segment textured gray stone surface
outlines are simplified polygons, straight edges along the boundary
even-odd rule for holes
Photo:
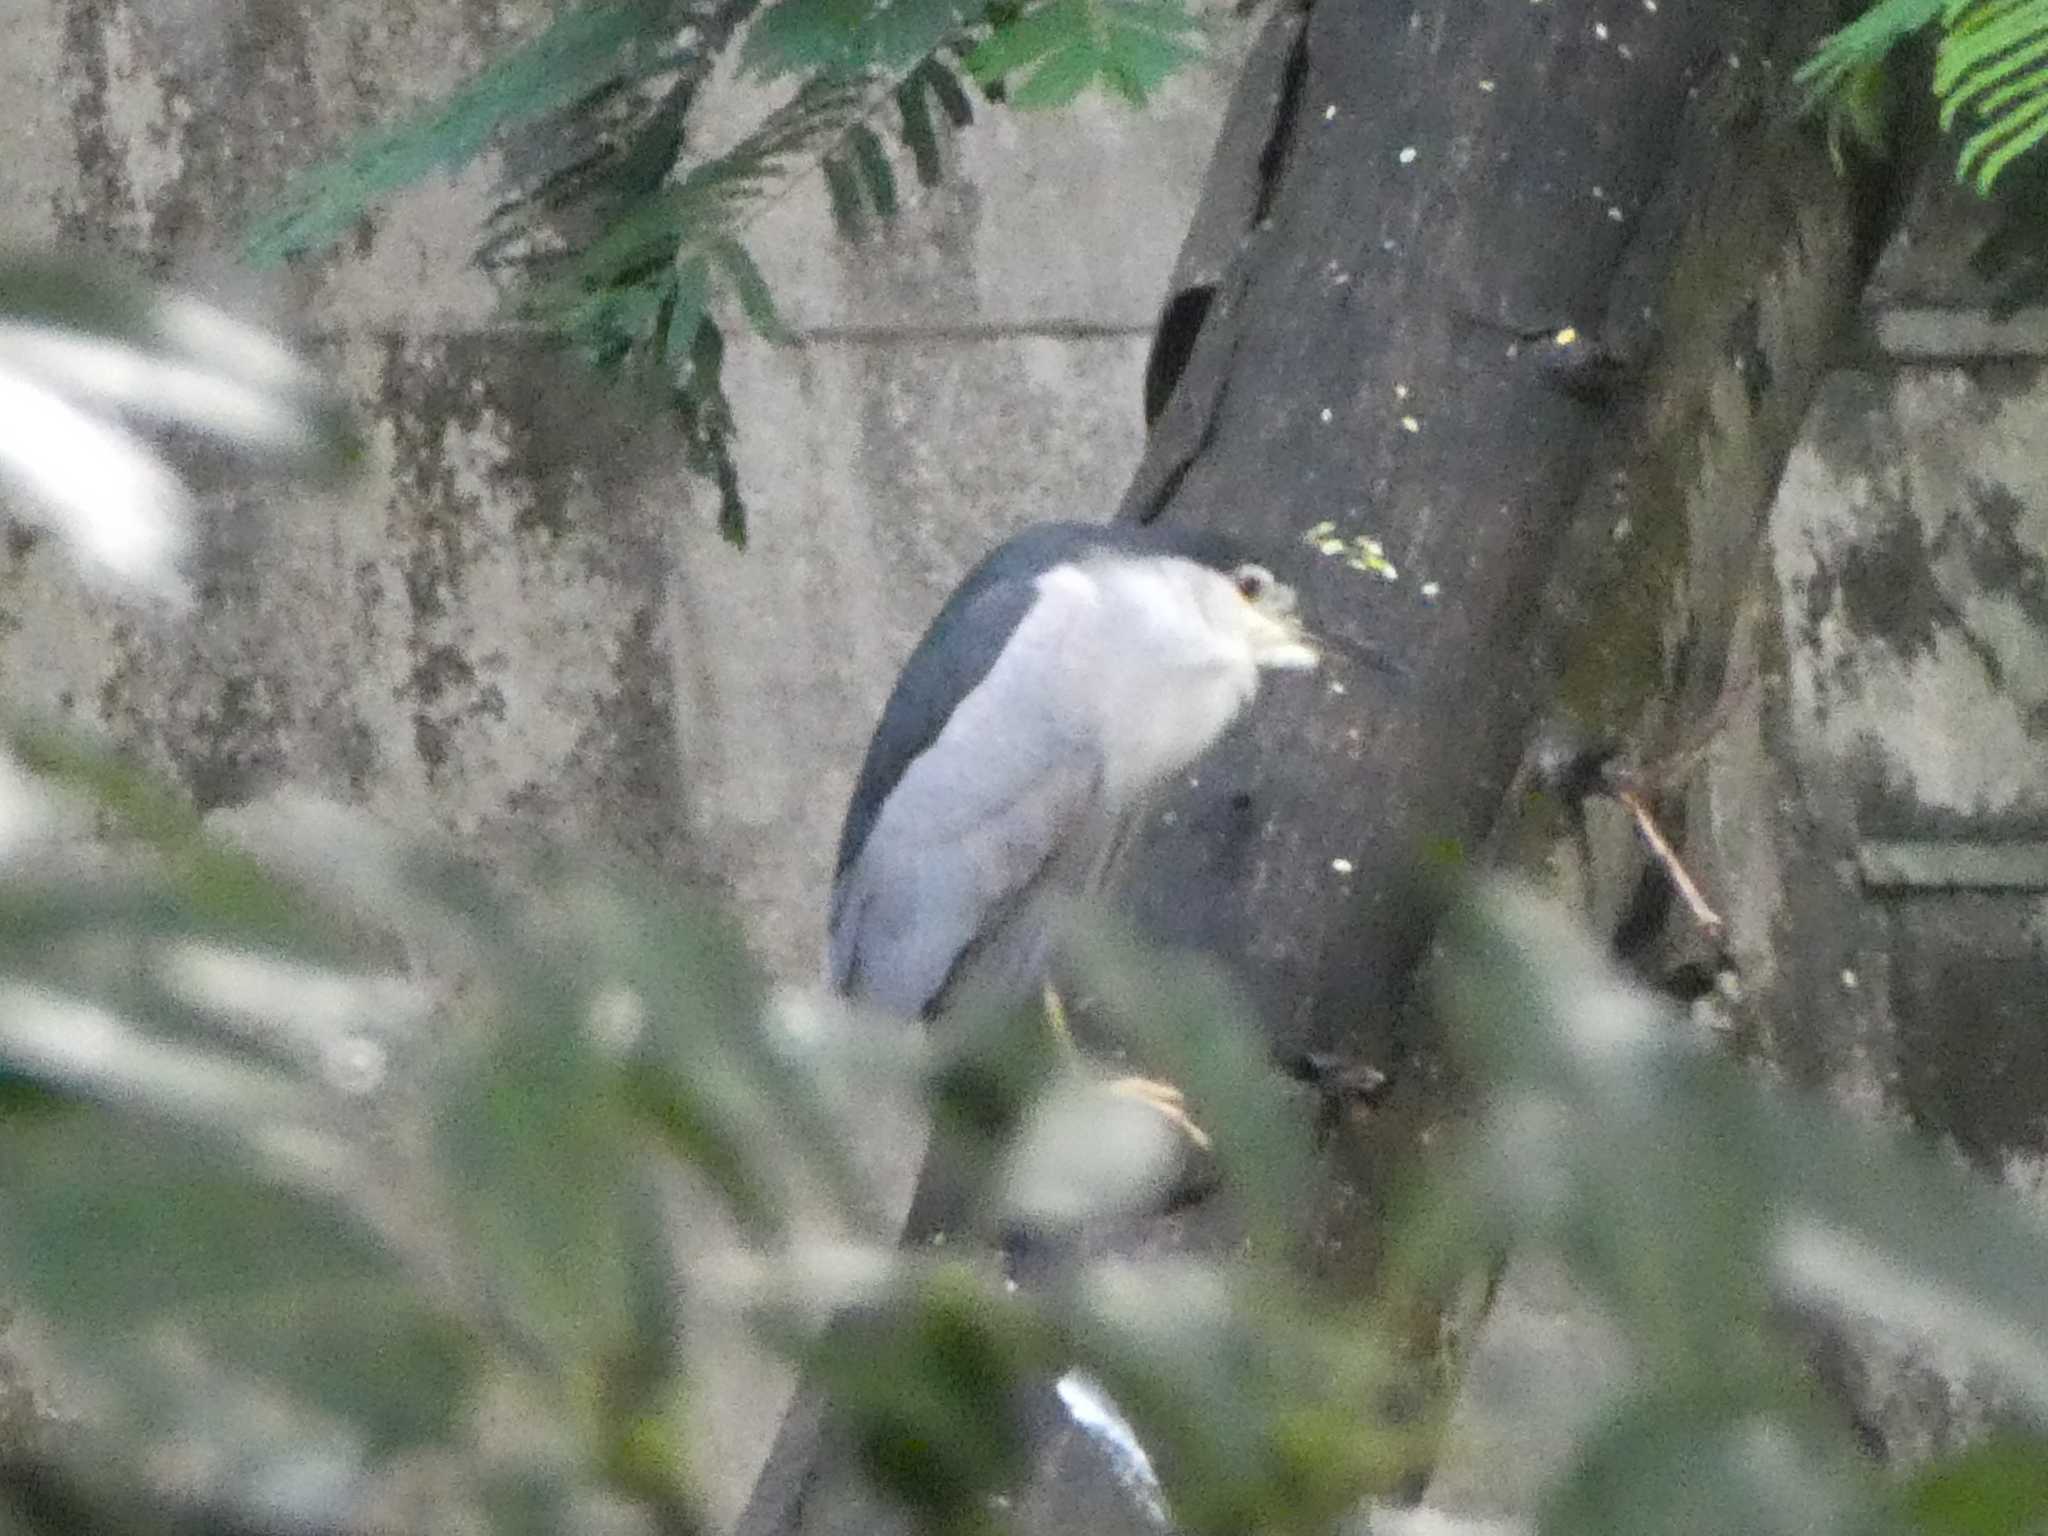
[[[1816,404],[1780,488],[1772,524],[1772,572],[1781,610],[1759,668],[1783,688],[1766,702],[1766,733],[1797,798],[1765,802],[1766,822],[1797,823],[1803,860],[1782,859],[1777,887],[1745,887],[1757,952],[1790,967],[1817,947],[1786,942],[1802,923],[1830,953],[1807,987],[1807,1008],[1778,1009],[1792,1034],[1778,1054],[1791,1072],[1868,1105],[1900,1111],[2031,1194],[2048,1140],[2048,1058],[2022,1020],[2048,991],[2047,895],[2026,882],[1872,880],[1884,847],[1902,841],[1947,850],[1951,870],[1986,863],[2039,835],[2048,811],[2048,475],[2039,449],[2048,420],[2036,362],[2022,359],[2039,316],[1995,320],[1963,258],[1989,226],[1990,214],[1930,175],[1909,226],[1884,260],[1871,294],[1872,334],[1896,349],[1836,374]],[[1833,922],[1818,912],[1825,886]]]
[[[2048,314],[1997,316],[1965,264],[1990,215],[1935,165],[1869,289],[1863,354],[1826,381],[1780,481],[1730,659],[1728,705],[1691,799],[1687,859],[1726,919],[1743,1002],[1702,1010],[1761,1071],[1868,1115],[1910,1122],[2039,1206],[2048,1180],[2048,1054],[2038,1022],[2048,991],[2048,894],[2025,877],[2048,820],[2048,415],[2038,359],[2048,355]],[[1592,1411],[1623,1360],[1609,1331],[1544,1263],[1517,1256],[1476,1343],[1448,1454],[1428,1495],[1432,1508],[1479,1516],[1528,1516],[1556,1471],[1574,1414]],[[1996,1367],[1859,1320],[1816,1324],[1813,1367],[1870,1450],[1909,1464],[1958,1448],[1999,1421]],[[1965,873],[1961,880],[1868,878],[1901,843],[1928,850],[1921,865]],[[1744,580],[1741,551],[1727,551],[1727,579]]]
[[[1801,794],[1776,814],[1797,816],[1805,835],[1781,862],[1792,899],[1762,907],[1774,951],[1807,956],[1808,973],[1783,990],[1808,1006],[1778,1010],[1787,1063],[1853,1102],[1903,1117],[2037,1204],[2048,1141],[2048,1053],[2037,1022],[2048,991],[2048,884],[2024,879],[1897,882],[1870,878],[1885,846],[1912,839],[1955,873],[2022,850],[2048,819],[2048,477],[2039,451],[2048,417],[2035,363],[2014,365],[1983,345],[1992,316],[1961,303],[1946,309],[1923,301],[1892,365],[1839,374],[1818,404],[1781,490],[1773,525],[1787,687],[1777,753]],[[1946,1358],[1915,1342],[1853,1327],[1822,1358],[1873,1444],[1907,1460],[1938,1454],[1981,1432],[1998,1411],[1994,1363]],[[1878,336],[1899,336],[1887,306],[1880,298]],[[1814,967],[1812,936],[1828,959]]]
[[[495,327],[493,288],[465,259],[492,192],[488,167],[402,195],[351,243],[265,287],[228,273],[234,227],[288,172],[387,114],[428,99],[547,17],[544,5],[367,3],[340,7],[3,0],[8,153],[0,170],[0,235],[114,246],[162,271],[260,299],[322,349],[373,433],[369,472],[342,492],[224,493],[203,560],[201,609],[179,620],[80,591],[52,549],[15,540],[0,559],[0,677],[16,695],[114,728],[212,806],[291,783],[345,796],[407,825],[595,839],[713,875],[733,890],[776,971],[800,977],[811,967],[824,857],[846,784],[889,675],[951,580],[1001,532],[1034,517],[1104,515],[1136,455],[1143,346],[1229,77],[1231,40],[1144,116],[1098,101],[1065,119],[992,114],[954,146],[955,176],[859,248],[833,238],[817,186],[799,183],[758,224],[760,252],[806,345],[786,350],[738,340],[730,366],[757,543],[744,558],[721,546],[664,424],[598,410],[572,365]],[[758,98],[732,86],[711,103],[711,132],[738,132]]]
[[[727,892],[772,972],[788,981],[813,975],[838,815],[887,682],[946,589],[996,538],[1030,519],[1107,516],[1137,457],[1145,344],[1234,70],[1240,26],[1221,13],[1215,53],[1142,114],[1097,101],[1064,118],[993,114],[949,148],[954,174],[928,194],[905,172],[906,214],[856,249],[834,238],[816,182],[795,185],[758,223],[758,252],[804,344],[779,350],[737,335],[728,361],[754,545],[744,556],[723,545],[666,424],[600,405],[573,365],[496,322],[497,293],[466,259],[493,192],[489,165],[402,194],[335,252],[266,281],[233,270],[235,227],[283,181],[358,130],[435,96],[555,12],[537,0],[354,0],[341,6],[241,0],[0,0],[0,242],[70,241],[122,251],[156,272],[259,306],[323,357],[369,432],[365,472],[343,489],[229,488],[210,496],[196,611],[175,617],[86,589],[47,540],[0,539],[0,694],[109,730],[211,809],[292,786],[343,798],[395,823],[492,843],[535,835],[647,858]],[[735,1508],[781,1406],[776,1378],[728,1335],[714,1342],[716,1381],[702,1408],[713,1507]],[[711,140],[741,132],[759,98],[726,82],[707,106]],[[716,1227],[696,1211],[683,1229],[686,1247],[714,1246]]]
[[[2048,892],[2025,876],[2025,855],[2048,819],[2048,477],[2040,451],[2048,416],[2039,378],[2040,314],[1996,317],[1964,258],[1989,226],[1990,210],[1958,196],[1936,166],[1869,293],[1871,354],[1835,374],[1818,398],[1776,495],[1766,574],[1736,675],[1754,680],[1714,756],[1696,807],[1712,882],[1727,896],[1731,943],[1753,1005],[1740,1011],[1738,1040],[1789,1079],[1870,1113],[1904,1119],[2038,1205],[2048,1141],[2048,1057],[2037,1022],[2048,991]],[[1917,1342],[1852,1324],[1822,1343],[1816,1369],[1853,1409],[1866,1445],[1909,1462],[1955,1447],[1996,1419],[1995,1363],[1947,1358]],[[1886,870],[1900,846],[1918,850],[1912,879]]]

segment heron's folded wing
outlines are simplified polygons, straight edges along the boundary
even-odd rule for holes
[[[948,989],[960,984],[965,959],[988,984],[1034,985],[1052,935],[1046,929],[1056,906],[1086,891],[1113,829],[1104,800],[1099,730],[1065,668],[1065,638],[1085,616],[1073,611],[1089,594],[1060,590],[1042,599],[1015,629],[1000,659],[961,701],[931,744],[909,764],[887,796],[865,840],[834,889],[829,980],[845,994],[908,1017],[928,1012]]]

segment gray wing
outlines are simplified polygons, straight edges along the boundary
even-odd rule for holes
[[[1092,734],[1076,727],[1030,666],[1010,667],[1008,657],[958,708],[944,731],[910,764],[886,800],[862,848],[835,885],[830,931],[829,981],[847,996],[908,1018],[931,1013],[947,995],[971,988],[1028,994],[1042,979],[1060,912],[1098,878],[1115,830],[1102,799],[1102,763]]]

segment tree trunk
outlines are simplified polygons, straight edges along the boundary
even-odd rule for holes
[[[1454,1086],[1412,987],[1433,926],[1417,865],[1452,856],[1507,862],[1555,878],[1605,931],[1657,930],[1668,892],[1626,816],[1523,790],[1539,755],[1578,742],[1652,765],[1710,732],[1779,470],[1910,184],[1926,119],[1914,104],[1894,113],[1892,159],[1837,169],[1818,121],[1797,121],[1789,73],[1838,16],[1834,5],[1743,0],[1665,8],[1515,0],[1396,8],[1327,0],[1271,21],[1234,103],[1163,319],[1147,393],[1156,428],[1121,515],[1225,528],[1269,555],[1335,653],[1319,688],[1274,687],[1155,825],[1137,854],[1130,900],[1151,934],[1228,957],[1251,992],[1280,1063],[1314,1056],[1373,1066],[1390,1079],[1382,1101],[1328,1139],[1315,1228],[1318,1269],[1342,1293],[1369,1292],[1389,1178],[1456,1108]],[[1223,1250],[1225,1216],[1198,1209],[1144,1233],[1143,1246]],[[1390,571],[1355,570],[1358,537],[1373,539]],[[1320,554],[1309,532],[1327,522],[1342,553]],[[1085,1457],[1045,1481],[1071,1484]]]
[[[1339,1121],[1310,1218],[1319,1273],[1342,1293],[1369,1293],[1388,1176],[1457,1105],[1414,985],[1433,919],[1413,876],[1420,859],[1491,854],[1556,869],[1595,844],[1620,896],[1578,893],[1597,913],[1618,914],[1640,873],[1627,832],[1602,844],[1573,817],[1508,794],[1532,746],[1569,712],[1573,733],[1651,757],[1711,710],[1769,489],[1893,212],[1893,173],[1835,174],[1815,127],[1785,121],[1788,70],[1835,17],[1824,0],[1697,0],[1684,4],[1574,0],[1317,0],[1271,19],[1230,108],[1146,380],[1154,434],[1119,515],[1221,528],[1247,542],[1297,586],[1331,661],[1313,683],[1275,685],[1148,830],[1134,860],[1132,907],[1152,935],[1221,955],[1244,981],[1279,1061],[1333,1057],[1390,1075],[1379,1104]],[[1030,1531],[1140,1529],[1085,1437],[1052,1423],[1015,1512]],[[1222,1211],[1201,1205],[1146,1225],[1126,1247],[1222,1252],[1235,1237]],[[874,1530],[879,1512],[821,1498],[799,1512],[802,1529]]]

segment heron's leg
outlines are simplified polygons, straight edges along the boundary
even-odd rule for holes
[[[1075,1046],[1062,1002],[1057,991],[1051,982],[1043,983],[1043,1004],[1046,1023],[1056,1042],[1071,1053],[1077,1050]]]
[[[1172,1083],[1140,1076],[1128,1076],[1111,1081],[1107,1086],[1110,1092],[1139,1102],[1162,1116],[1198,1148],[1206,1151],[1212,1146],[1211,1138],[1187,1110],[1184,1093]]]
[[[1113,1080],[1105,1085],[1110,1092],[1137,1101],[1162,1116],[1199,1149],[1208,1150],[1212,1140],[1187,1111],[1184,1092],[1170,1082],[1138,1076],[1128,1076]],[[1077,1058],[1081,1053],[1074,1042],[1062,1000],[1050,981],[1043,986],[1043,1005],[1047,1027],[1059,1045]]]

